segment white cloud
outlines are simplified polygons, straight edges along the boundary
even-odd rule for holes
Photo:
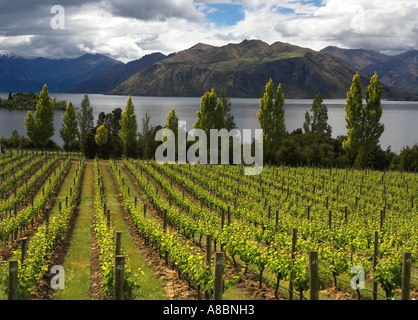
[[[300,43],[306,43],[315,49],[319,49],[329,44],[351,48],[357,48],[361,47],[381,51],[403,48],[404,50],[418,47],[418,38],[412,29],[418,14],[418,3],[413,0],[386,1],[374,0],[365,1],[359,0],[344,1],[340,0],[327,0],[324,6],[319,8],[310,16],[290,16],[276,24],[276,31],[289,40]]]
[[[317,50],[329,45],[333,45],[348,48],[363,48],[386,52],[404,51],[418,47],[418,0],[408,0],[385,1],[377,0],[323,0],[320,7],[318,3],[290,0],[164,0],[156,1],[142,0],[136,1],[132,0],[72,1],[70,6],[63,4],[66,14],[66,30],[51,30],[49,22],[52,17],[47,6],[57,3],[50,1],[30,1],[30,10],[25,12],[21,7],[23,0],[16,0],[10,3],[0,0],[2,7],[11,6],[5,11],[0,12],[0,50],[28,56],[39,55],[58,58],[78,56],[83,53],[92,52],[102,53],[124,61],[137,59],[146,54],[158,51],[167,54],[188,48],[199,42],[215,45],[222,45],[247,39],[260,39],[270,44],[277,41],[287,42]],[[232,3],[241,5],[245,17],[233,26],[220,26],[207,22],[205,17],[210,11],[208,4]]]

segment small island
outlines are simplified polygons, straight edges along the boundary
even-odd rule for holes
[[[7,99],[0,99],[0,108],[19,109],[31,110],[35,110],[39,97],[39,95],[32,92],[28,93],[24,93],[20,92],[13,95],[10,91]],[[64,100],[59,102],[56,97],[53,99],[55,106],[55,110],[65,110],[67,102]]]

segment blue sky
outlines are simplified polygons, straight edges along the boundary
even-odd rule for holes
[[[243,6],[239,4],[223,3],[218,4],[209,4],[205,5],[205,17],[206,20],[215,24],[218,26],[230,26],[234,25],[238,22],[243,20],[245,15],[244,13]]]

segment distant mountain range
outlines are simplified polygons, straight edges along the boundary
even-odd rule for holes
[[[31,92],[39,93],[46,82],[50,92],[68,92],[77,84],[92,78],[103,71],[114,65],[122,64],[121,62],[103,55],[97,54],[86,54],[75,59],[53,59],[39,58],[29,59],[11,54],[0,55],[0,92]]]
[[[376,70],[384,88],[383,98],[404,99],[418,95],[418,51],[411,51],[395,56],[389,56],[366,50],[351,50],[328,47],[319,52],[286,43],[277,42],[271,45],[259,40],[245,40],[238,44],[230,44],[218,47],[200,43],[188,49],[167,56],[161,53],[153,53],[126,64],[105,56],[87,54],[75,59],[26,59],[12,55],[0,55],[0,91],[6,92],[10,91],[39,92],[45,82],[51,92],[98,93],[121,95],[168,96],[200,96],[213,88],[218,92],[224,87],[229,97],[248,97],[259,98],[263,96],[265,85],[271,77],[277,86],[281,82],[286,98],[313,98],[319,91],[326,98],[345,98],[352,82],[352,78],[356,71],[360,71],[362,84],[365,91],[371,76]]]
[[[418,96],[418,50],[413,50],[394,56],[390,56],[378,53],[373,51],[361,49],[343,49],[329,46],[320,51],[322,52],[326,52],[338,57],[358,69],[368,74],[374,74],[376,71],[381,81],[386,84],[402,89],[412,95]]]
[[[110,91],[131,76],[145,68],[154,64],[155,63],[167,58],[167,56],[161,53],[152,53],[154,54],[147,55],[138,60],[132,61],[126,64],[121,63],[115,64],[93,77],[74,86],[70,91],[77,93],[105,93]]]

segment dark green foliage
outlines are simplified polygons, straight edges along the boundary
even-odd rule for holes
[[[280,83],[277,89],[275,97],[274,94],[274,86],[271,77],[269,81],[266,85],[264,96],[260,100],[260,108],[257,116],[260,126],[263,131],[263,142],[264,162],[270,163],[274,161],[274,154],[282,144],[283,140],[287,133],[286,130],[284,105],[285,101],[281,85]]]
[[[98,153],[99,149],[98,145],[96,144],[95,137],[95,133],[92,131],[86,134],[81,142],[81,151],[86,158],[91,159],[95,158]]]
[[[407,146],[408,147],[403,148],[399,156],[399,168],[406,171],[415,171],[415,173],[418,169],[418,144],[415,144],[415,145],[411,147]]]
[[[81,102],[81,106],[80,110],[77,114],[77,118],[79,125],[80,129],[79,131],[80,135],[79,139],[81,143],[82,142],[87,134],[94,129],[94,122],[93,109],[91,105],[90,107],[90,103],[88,95],[84,95],[84,97],[82,101]]]
[[[120,123],[122,113],[122,109],[120,108],[116,108],[110,113],[106,114],[102,111],[98,116],[97,124],[96,128],[104,124],[109,131],[109,134],[113,136],[118,136],[119,132],[121,128]]]
[[[137,149],[138,153],[138,157],[142,159],[155,159],[155,152],[158,147],[162,142],[158,141],[155,141],[155,137],[157,132],[163,127],[159,126],[153,127],[150,123],[151,117],[146,113],[142,120],[142,128],[138,135],[138,145]]]
[[[341,137],[334,139],[325,134],[319,133],[309,133],[303,134],[301,129],[294,131],[285,138],[281,146],[277,151],[275,155],[276,164],[283,164],[295,166],[299,165],[330,166],[334,166],[345,167],[346,156],[341,144]]]
[[[123,143],[124,147],[124,153],[125,157],[129,158],[130,157],[134,157],[136,152],[135,147],[136,149],[136,140],[138,127],[137,120],[133,104],[130,96],[129,96],[125,110],[121,115],[120,125],[121,129],[119,132],[119,136]]]
[[[60,131],[60,136],[64,142],[64,150],[68,151],[72,151],[79,150],[79,144],[78,139],[79,135],[77,116],[75,108],[70,100],[66,107],[66,111],[62,118],[63,119],[63,123],[62,127]]]
[[[332,132],[332,127],[328,123],[328,112],[327,107],[323,104],[323,100],[321,95],[319,92],[315,97],[310,111],[312,115],[307,111],[305,114],[305,122],[303,126],[306,134],[310,132],[315,133],[322,133],[331,136]]]
[[[10,138],[1,137],[0,140],[0,144],[1,144],[3,148],[7,148],[30,149],[37,148],[33,141],[23,135],[19,135],[17,130],[13,130]],[[45,145],[45,148],[49,150],[61,150],[61,147],[51,139],[48,139],[48,140]]]
[[[55,131],[54,122],[55,106],[53,100],[50,99],[48,89],[46,83],[40,93],[38,101],[36,106],[36,110],[33,115],[31,111],[28,111],[27,116],[25,120],[25,126],[26,132],[30,140],[34,143],[36,147],[45,148],[47,143],[49,139],[53,137]]]
[[[2,100],[0,97],[0,107],[7,108],[20,109],[18,108],[27,109],[35,109],[39,99],[38,95],[32,92],[26,93],[22,93],[20,92],[13,95],[10,91],[7,99]],[[55,110],[65,110],[67,103],[66,101],[58,101],[56,96],[53,101],[55,106]]]

